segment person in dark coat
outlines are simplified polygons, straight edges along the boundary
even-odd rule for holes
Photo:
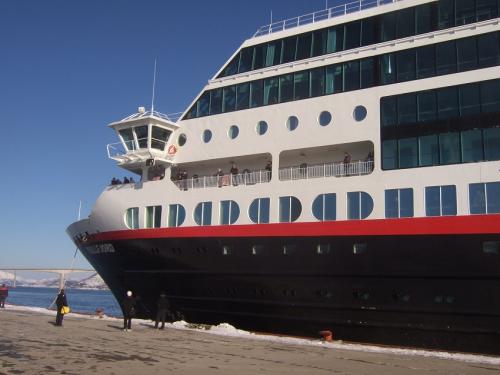
[[[5,301],[8,296],[8,286],[7,288],[6,284],[2,284],[2,285],[0,288],[0,308],[4,308]]]
[[[57,307],[56,321],[55,325],[58,326],[62,326],[63,319],[64,315],[61,310],[64,306],[68,306],[67,300],[64,289],[61,289],[56,299],[56,309]]]
[[[126,296],[122,302],[122,308],[124,320],[124,324],[123,331],[126,331],[125,332],[129,330],[131,331],[131,327],[132,319],[135,315],[135,307],[136,301],[134,297],[133,296],[131,291],[127,291],[127,292]]]
[[[161,320],[161,325],[160,329],[164,329],[166,317],[168,311],[170,306],[168,299],[166,297],[165,293],[162,292],[159,297],[157,301],[157,311],[155,324],[155,328],[158,328],[159,323]]]

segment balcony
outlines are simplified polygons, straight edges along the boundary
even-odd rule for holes
[[[210,176],[193,176],[192,178],[184,179],[178,179],[173,181],[176,186],[181,190],[185,190],[205,188],[216,187],[236,186],[241,185],[252,185],[271,182],[271,172],[267,170],[259,170],[257,171],[250,171],[239,174],[226,174]]]
[[[279,179],[282,181],[319,178],[332,177],[344,177],[365,175],[369,174],[373,171],[374,165],[373,159],[364,161],[359,160],[351,163],[335,162],[311,165],[303,164],[296,166],[288,167],[279,169]]]

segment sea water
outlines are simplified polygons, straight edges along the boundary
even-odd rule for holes
[[[110,291],[104,290],[69,289],[65,289],[68,304],[74,313],[95,314],[97,309],[102,309],[107,316],[122,316],[120,307],[116,300]],[[55,288],[35,287],[18,287],[9,289],[9,294],[6,302],[15,305],[31,307],[46,308],[50,307],[55,308],[55,299],[59,290]]]

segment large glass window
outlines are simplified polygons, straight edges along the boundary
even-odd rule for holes
[[[433,3],[426,3],[428,4],[423,4],[419,6],[415,7],[416,30],[415,34],[421,34],[433,31],[433,16],[432,11]]]
[[[212,209],[212,202],[201,202],[195,207],[194,214],[194,220],[196,224],[201,225],[211,225]]]
[[[342,64],[330,66],[326,67],[326,94],[338,93],[343,91],[343,83]]]
[[[185,209],[182,205],[178,204],[171,204],[170,203],[169,208],[168,227],[178,227],[182,225],[185,219]]]
[[[477,183],[469,184],[469,196],[470,214],[487,214],[500,213],[500,182],[491,182],[489,183]]]
[[[457,214],[456,195],[456,187],[453,185],[447,185],[445,186],[430,186],[425,188],[425,202],[426,216],[438,216],[455,215]]]
[[[266,54],[265,66],[267,67],[280,64],[281,60],[282,40],[277,40],[279,41],[270,42],[267,47]]]
[[[266,53],[266,45],[258,45],[256,46],[255,46],[253,63],[252,70],[257,70],[263,68],[265,63]]]
[[[382,165],[383,169],[386,170],[396,169],[398,167],[397,160],[398,162],[397,144],[397,140],[385,140],[382,144],[382,158],[383,156]]]
[[[385,54],[380,57],[380,84],[383,85],[393,83],[395,82],[396,74],[394,54]]]
[[[238,204],[234,201],[230,200],[220,201],[220,225],[227,225],[234,224],[237,220],[239,216],[240,212]]]
[[[292,222],[296,221],[299,217],[301,213],[302,207],[300,201],[295,197],[291,196],[279,197],[279,222]]]
[[[258,224],[265,223],[269,223],[270,211],[270,198],[258,198],[253,200],[249,208],[249,216],[251,221]]]
[[[218,89],[211,90],[210,95],[210,108],[209,112],[211,116],[212,115],[218,114],[222,112],[222,96],[223,98],[222,92],[222,88],[218,88]]]
[[[321,221],[325,221],[336,220],[336,194],[332,193],[322,194],[317,196],[314,200],[312,206],[312,211],[315,218]]]
[[[139,227],[139,209],[138,207],[134,207],[132,208],[128,208],[126,211],[125,218],[125,222],[126,226],[130,229],[138,229]]]
[[[345,38],[344,49],[347,50],[359,47],[360,46],[360,42],[361,22],[359,21],[352,21],[354,22],[347,23],[345,26]]]
[[[435,121],[437,117],[437,110],[436,95],[434,90],[427,90],[429,91],[424,91],[417,94],[417,106],[418,112],[417,114],[418,122],[422,122]]]
[[[296,47],[297,37],[295,36],[283,40],[282,63],[285,63],[290,62],[295,60],[296,51]]]
[[[480,97],[480,93],[479,84],[467,84],[459,87],[459,95],[460,115],[465,116],[477,114],[481,112]]]
[[[454,0],[441,0],[437,2],[438,6],[438,29],[443,29],[450,28],[455,26],[455,4]]]
[[[298,36],[297,46],[296,57],[295,59],[298,60],[305,59],[311,57],[312,34],[313,33],[307,33]]]
[[[495,127],[497,128],[484,129],[483,134],[484,139],[484,143],[485,159],[488,160],[500,160],[500,127]]]
[[[443,75],[457,72],[456,71],[456,54],[455,41],[449,41],[451,42],[440,43],[435,45],[436,51],[436,75]]]
[[[304,99],[309,97],[309,72],[305,71],[305,72],[294,73],[294,100],[299,100]]]
[[[406,8],[399,11],[397,15],[397,38],[403,38],[408,36],[415,35],[415,12],[414,8]]]
[[[477,47],[476,38],[465,38],[456,41],[457,57],[457,67],[459,72],[463,71],[472,70],[477,68],[477,64],[478,54]]]
[[[223,90],[223,112],[228,112],[233,111],[235,110],[236,100],[236,87],[234,86],[228,86],[230,87],[225,87]]]
[[[279,79],[280,91],[279,100],[281,103],[286,102],[293,100],[293,74],[286,74],[288,75],[281,76]]]
[[[321,96],[325,94],[325,67],[315,69],[311,70],[310,78],[311,84],[311,97]]]
[[[394,96],[390,97],[385,97],[381,99],[381,126],[391,126],[396,125],[398,120],[397,111],[397,98]]]
[[[367,58],[360,61],[361,65],[361,83],[360,88],[368,88],[374,86],[375,73],[374,64],[374,58]]]
[[[500,80],[499,79],[495,80],[487,81],[481,83],[481,108],[483,113],[494,112],[500,112]]]
[[[400,51],[396,54],[397,68],[397,81],[401,82],[415,79],[416,63],[415,53],[415,49],[410,49],[406,50]]]
[[[390,13],[385,13],[380,16],[380,42],[388,41],[396,39],[396,25],[397,15],[395,11]]]
[[[438,118],[442,120],[452,118],[458,117],[459,112],[458,109],[458,104],[457,87],[449,87],[437,90]]]
[[[360,88],[359,60],[355,60],[343,64],[344,74],[344,90],[347,91],[356,90]]]
[[[416,65],[417,77],[418,79],[431,77],[435,75],[436,60],[435,57],[435,48],[434,44],[429,46],[421,47],[416,49]]]
[[[415,93],[411,93],[398,96],[398,124],[412,123],[416,123],[416,112],[417,114],[416,105],[416,97]]]
[[[343,25],[339,25],[339,26],[332,27],[328,29],[327,54],[328,53],[338,52],[343,50],[344,31],[344,27]]]
[[[495,0],[476,0],[476,20],[479,21],[489,19],[496,18],[498,13],[497,8],[497,1]]]
[[[431,134],[433,135],[421,136],[419,138],[419,166],[424,166],[439,165],[439,157],[438,136],[435,134]]]
[[[364,46],[373,44],[377,42],[377,37],[376,33],[378,24],[378,18],[374,17],[372,17],[361,20],[361,45]]]
[[[243,73],[251,70],[253,61],[253,57],[254,49],[253,47],[247,47],[249,48],[244,48],[241,52],[240,62],[239,67],[239,73]]]
[[[473,162],[483,160],[483,146],[482,133],[481,129],[472,129],[460,133],[461,137],[461,152],[462,162]]]
[[[418,151],[417,140],[416,136],[411,138],[406,138],[398,140],[399,162],[399,168],[407,168],[416,167],[418,164]]]
[[[264,96],[263,105],[267,105],[274,104],[278,103],[278,78],[272,78],[264,80]]]
[[[146,209],[145,227],[148,228],[159,228],[161,225],[161,218],[162,206],[147,206]]]
[[[263,86],[263,80],[257,80],[259,81],[254,81],[250,83],[250,107],[252,108],[256,107],[259,107],[263,105],[263,93],[264,95]]]
[[[498,65],[500,61],[500,50],[499,33],[487,33],[489,34],[484,34],[477,37],[478,57],[478,62],[479,68],[489,67]]]
[[[476,21],[475,12],[475,1],[467,0],[455,0],[455,5],[456,19],[455,23],[457,26],[472,23]]]
[[[385,190],[385,217],[389,218],[414,217],[413,189],[409,188],[403,189],[391,189]]]
[[[241,110],[249,108],[250,92],[250,86],[247,82],[243,84],[237,85],[237,95],[236,108],[237,110]]]
[[[358,219],[364,219],[368,217],[371,213],[373,209],[373,199],[368,193],[364,192],[347,192],[347,207],[348,209],[347,216],[349,220]]]
[[[459,134],[459,133],[454,132],[452,133],[439,134],[440,163],[441,164],[454,164],[460,162]]]
[[[127,128],[119,131],[120,136],[121,136],[127,150],[135,150],[136,148],[133,133],[131,128]]]
[[[323,55],[326,53],[327,40],[327,30],[320,30],[313,32],[313,37],[312,56],[314,57],[318,56]]]

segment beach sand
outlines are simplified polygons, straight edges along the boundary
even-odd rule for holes
[[[54,316],[38,311],[24,311],[9,307],[0,311],[0,374],[157,374],[161,373],[202,375],[251,374],[378,374],[390,375],[397,374],[490,374],[500,373],[500,358],[490,357],[446,357],[442,358],[420,354],[384,352],[378,353],[356,350],[343,349],[331,344],[301,340],[274,339],[270,337],[250,337],[219,335],[197,330],[175,329],[155,330],[149,322],[134,322],[132,332],[122,332],[122,320],[81,317],[71,314],[64,318],[64,327],[53,326]]]

